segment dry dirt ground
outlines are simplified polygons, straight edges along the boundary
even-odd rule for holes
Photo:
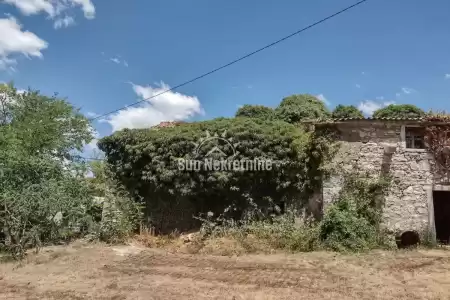
[[[281,254],[232,257],[220,257],[200,255],[173,254],[160,250],[144,249],[134,246],[109,247],[102,245],[75,244],[68,247],[45,248],[39,255],[29,257],[26,262],[19,265],[15,263],[0,263],[0,299],[159,299],[335,299],[450,299],[450,250],[422,250],[391,252],[374,252],[358,255],[346,255],[321,252],[290,255]]]

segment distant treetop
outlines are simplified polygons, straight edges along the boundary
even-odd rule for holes
[[[332,118],[340,119],[345,118],[364,118],[364,117],[363,113],[354,106],[352,105],[348,106],[344,105],[339,105],[333,110],[332,114]]]
[[[261,105],[251,105],[245,104],[247,105],[244,105],[238,109],[235,115],[237,117],[242,117],[257,118],[272,119],[274,116],[274,110],[271,108]]]
[[[409,104],[395,105],[397,104],[392,104],[388,106],[380,109],[374,112],[373,117],[376,118],[419,118],[425,116],[425,112],[421,109],[414,105]]]
[[[317,119],[321,119],[326,118],[330,116],[330,111],[326,107],[324,103],[316,97],[308,94],[301,94],[297,95],[292,95],[283,99],[279,106],[275,110],[278,118],[285,121],[289,123],[295,123],[300,122],[306,120]]]

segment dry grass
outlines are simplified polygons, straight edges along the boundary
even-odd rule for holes
[[[345,255],[326,252],[317,252],[301,254],[245,255],[232,257],[170,253],[166,250],[149,249],[134,245],[111,247],[103,245],[78,245],[48,248],[36,256],[31,256],[24,264],[6,263],[0,264],[0,299],[114,299],[118,300],[135,299],[319,299],[450,299],[450,250],[425,250],[392,252],[376,251],[367,254]],[[233,242],[222,240],[223,249],[237,249]],[[216,248],[218,243],[203,245],[201,249]]]

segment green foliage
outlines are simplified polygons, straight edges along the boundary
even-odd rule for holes
[[[202,222],[202,228],[201,233],[203,239],[215,239],[225,237],[231,237],[238,241],[247,251],[252,252],[276,250],[280,249],[295,252],[307,252],[317,250],[321,248],[318,223],[311,218],[299,217],[298,211],[288,209],[286,213],[282,215],[272,215],[268,218],[259,220],[253,217],[246,219],[237,221],[232,219],[228,219],[221,215],[216,219],[212,217],[200,218]]]
[[[83,165],[63,158],[70,158],[70,150],[81,149],[83,143],[90,141],[91,137],[88,121],[66,101],[53,97],[46,97],[32,90],[20,95],[12,85],[0,85],[0,225],[0,229],[6,237],[5,247],[15,256],[22,257],[26,248],[61,239],[66,228],[79,229],[89,222],[86,215],[90,200],[87,187],[81,178],[85,170]]]
[[[238,220],[227,218],[225,213],[214,219],[212,212],[205,218],[199,218],[202,222],[202,236],[204,240],[212,240],[223,237],[231,237],[239,242],[241,246],[251,252],[278,249],[301,252],[312,251],[323,249],[346,252],[347,251],[358,252],[381,247],[385,248],[390,246],[388,236],[380,229],[382,200],[385,193],[390,185],[390,179],[386,178],[377,179],[366,176],[347,175],[345,179],[344,185],[337,199],[329,208],[321,221],[306,217],[295,210],[289,209],[282,215],[272,214],[263,218],[258,218],[261,213],[261,207],[250,204],[252,212],[242,219]]]
[[[136,201],[116,182],[111,178],[113,177],[106,163],[102,160],[96,160],[89,163],[93,178],[87,178],[90,194],[98,197],[88,213],[95,218],[95,222],[91,231],[97,239],[112,244],[124,242],[132,234],[137,230],[142,220],[143,207],[141,201]]]
[[[286,214],[275,217],[270,221],[266,220],[267,221],[252,222],[247,226],[246,230],[249,234],[253,235],[258,239],[264,240],[274,249],[282,249],[294,252],[308,252],[317,250],[321,247],[319,235],[319,228],[317,223],[312,219],[305,218],[303,219],[298,218],[300,222],[296,223],[295,221],[296,213],[292,211],[288,211]]]
[[[274,110],[271,108],[261,105],[247,105],[247,104],[239,108],[235,115],[237,117],[245,117],[256,118],[260,118],[268,120],[269,119],[273,119],[275,116]]]
[[[104,197],[106,191],[109,178],[109,175],[107,171],[107,167],[104,161],[97,160],[99,161],[91,161],[89,164],[89,168],[92,173],[92,177],[86,179],[90,188],[92,195],[99,197]]]
[[[408,104],[400,105],[392,104],[388,106],[377,110],[376,110],[373,115],[374,118],[419,118],[425,116],[425,112],[421,109],[414,105]]]
[[[285,122],[248,118],[226,119],[222,118],[216,120],[186,124],[172,128],[165,128],[157,130],[125,130],[104,138],[99,143],[100,150],[104,151],[116,179],[123,184],[132,195],[139,195],[145,200],[147,212],[157,230],[183,230],[194,225],[181,222],[192,219],[192,215],[209,211],[220,213],[227,207],[232,207],[229,213],[239,220],[248,205],[247,198],[251,197],[258,206],[266,207],[283,202],[294,202],[302,204],[300,199],[307,199],[306,194],[319,183],[323,173],[321,169],[322,159],[328,158],[327,149],[333,144],[324,137],[316,140],[312,134]],[[274,164],[272,170],[242,171],[223,170],[213,171],[201,169],[197,172],[179,169],[178,159],[203,159],[208,152],[215,147],[220,147],[227,155],[234,154],[229,144],[220,139],[211,139],[201,147],[199,155],[194,154],[200,138],[205,138],[205,131],[212,133],[224,134],[222,138],[232,140],[236,153],[234,160],[249,159],[271,160]],[[223,157],[212,155],[219,160]]]
[[[336,106],[332,113],[332,118],[340,119],[343,118],[364,118],[364,117],[363,113],[354,106],[353,105],[347,106],[343,105],[339,105],[337,106]]]
[[[114,244],[124,242],[132,234],[136,232],[142,220],[142,215],[143,207],[141,202],[133,200],[127,192],[111,188],[105,192],[104,203],[104,210],[102,220],[98,229],[98,238],[102,241]]]
[[[450,166],[450,115],[444,111],[429,111],[423,121],[428,124],[425,129],[425,145],[428,151],[433,155],[435,163],[434,166],[433,171],[443,177],[447,177],[447,181],[450,181],[450,172],[449,174]]]
[[[284,98],[280,104],[275,110],[278,118],[292,124],[307,120],[315,120],[328,118],[330,114],[324,103],[317,98],[311,95],[307,94],[302,94],[300,95],[294,95]]]
[[[342,198],[328,210],[321,225],[320,231],[321,233],[321,238],[326,246],[331,249],[337,251],[361,251],[373,248],[376,244],[376,228],[370,225],[369,221],[358,214],[355,203],[351,200]]]
[[[384,179],[371,179],[367,177],[357,177],[353,175],[346,178],[344,185],[338,197],[328,210],[327,210],[320,227],[320,236],[325,246],[336,251],[362,251],[374,248],[380,244],[382,236],[379,230],[379,225],[381,221],[383,195],[389,185],[390,180]]]

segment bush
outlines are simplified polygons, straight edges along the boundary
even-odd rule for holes
[[[84,180],[85,165],[72,157],[73,151],[81,151],[84,143],[89,143],[92,138],[92,132],[88,120],[66,100],[42,95],[37,91],[29,90],[21,94],[11,85],[0,84],[0,234],[4,236],[4,249],[17,258],[23,257],[27,249],[33,247],[37,249],[42,245],[61,242],[85,233],[92,221],[87,213],[92,203],[88,187]]]
[[[425,116],[425,112],[421,109],[414,105],[408,104],[396,105],[398,104],[392,104],[388,106],[377,110],[376,110],[373,115],[374,118],[419,118]]]
[[[106,153],[107,161],[113,171],[115,179],[123,185],[131,195],[137,195],[145,199],[146,215],[159,233],[167,233],[176,229],[186,231],[196,226],[192,216],[211,211],[218,215],[231,205],[234,209],[228,213],[235,219],[241,219],[247,208],[249,196],[260,207],[293,203],[304,205],[299,199],[307,199],[307,195],[319,186],[323,172],[321,168],[324,161],[329,159],[328,151],[333,143],[324,136],[318,137],[296,126],[280,121],[265,120],[257,118],[244,118],[222,119],[185,124],[171,128],[132,130],[124,130],[102,139],[99,143],[99,148]],[[200,168],[196,171],[191,171],[186,167],[180,168],[179,161],[195,160],[204,165],[204,157],[222,160],[223,156],[205,156],[218,147],[235,161],[260,159],[273,161],[272,169],[247,171],[225,170],[207,170]],[[220,138],[216,138],[214,134],[220,134]],[[196,144],[202,146],[196,149]]]
[[[87,187],[80,178],[74,176],[69,170],[62,168],[59,162],[49,159],[32,158],[15,160],[11,158],[4,163],[3,175],[0,179],[0,224],[6,237],[5,244],[6,250],[18,258],[23,256],[27,248],[40,246],[47,243],[54,243],[76,235],[76,231],[88,223],[86,212],[87,208],[90,204],[90,199]]]
[[[323,102],[316,97],[308,94],[302,94],[300,95],[294,95],[284,98],[280,104],[275,110],[278,119],[283,120],[289,123],[293,124],[298,123],[302,121],[309,120],[318,120],[327,118],[331,115],[329,111]]]
[[[353,105],[347,106],[343,105],[339,105],[333,110],[332,114],[332,118],[340,119],[343,118],[364,118],[364,117],[363,113],[354,106]]]
[[[105,195],[103,209],[103,213],[102,220],[98,229],[98,236],[101,241],[114,244],[126,241],[131,235],[137,231],[142,220],[142,203],[133,200],[126,192],[114,190],[108,190]]]
[[[239,117],[260,118],[267,120],[273,119],[275,118],[275,114],[273,109],[265,106],[259,105],[245,105],[241,107],[240,107],[234,116]]]
[[[377,231],[375,226],[371,225],[368,220],[363,217],[358,216],[356,206],[352,199],[341,199],[328,210],[320,226],[320,237],[326,247],[335,251],[362,251],[374,248],[376,245],[377,240],[376,235]]]
[[[323,220],[320,226],[320,237],[326,247],[336,251],[362,251],[374,248],[378,246],[383,246],[384,237],[379,226],[381,221],[382,209],[382,197],[389,185],[390,180],[383,178],[377,179],[361,176],[351,175],[346,177],[343,187],[338,197],[326,212]]]
[[[307,252],[316,250],[320,248],[319,230],[318,223],[311,218],[301,217],[296,217],[297,213],[292,210],[288,210],[285,214],[268,218],[261,220],[256,220],[252,218],[247,220],[236,221],[232,219],[225,219],[221,216],[215,220],[211,217],[202,219],[203,225],[201,231],[204,240],[216,240],[223,241],[222,239],[227,237],[237,241],[239,245],[249,252],[265,252],[273,250],[284,250],[294,252]]]
[[[248,225],[245,230],[250,234],[254,235],[256,238],[266,240],[269,245],[274,249],[282,249],[294,252],[307,252],[316,250],[320,248],[319,229],[317,222],[309,218],[300,218],[298,223],[295,222],[295,212],[289,211],[284,215],[275,217],[270,221],[254,222]]]

